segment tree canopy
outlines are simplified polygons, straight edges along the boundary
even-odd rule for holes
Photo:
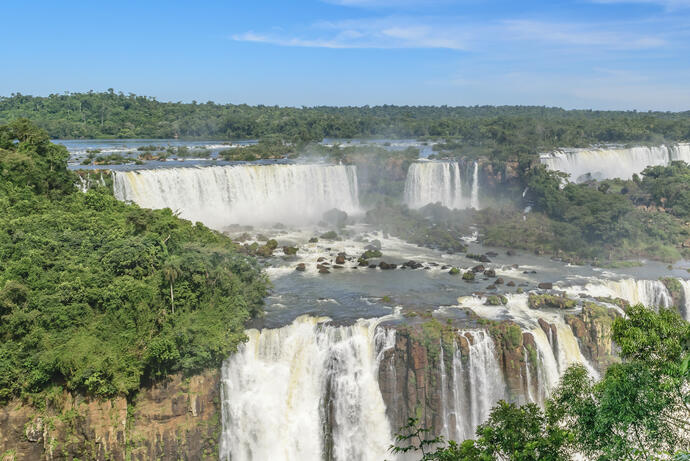
[[[135,392],[142,384],[174,372],[192,372],[218,365],[244,340],[244,322],[260,313],[267,283],[254,261],[239,254],[232,240],[201,225],[179,219],[169,210],[151,211],[117,201],[104,187],[81,194],[74,186],[75,177],[66,170],[67,153],[63,147],[51,144],[46,133],[23,119],[0,127],[0,401],[64,388],[101,396]]]

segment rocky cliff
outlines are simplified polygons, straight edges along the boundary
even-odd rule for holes
[[[0,457],[1,461],[90,459],[97,460],[178,460],[217,459],[217,444],[220,432],[219,386],[220,371],[210,371],[190,378],[174,376],[165,382],[142,390],[128,402],[125,398],[95,400],[64,393],[41,409],[14,400],[0,409]]]

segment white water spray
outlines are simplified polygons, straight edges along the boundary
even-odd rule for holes
[[[648,166],[667,165],[672,161],[683,160],[690,163],[690,144],[676,144],[678,145],[649,147],[643,146],[628,148],[615,148],[587,149],[568,151],[560,151],[542,155],[541,161],[550,169],[557,170],[570,174],[570,180],[578,182],[586,178],[589,173],[595,179],[602,179],[617,178],[630,179],[634,173],[638,174]]]
[[[209,226],[220,229],[232,223],[257,225],[280,223],[291,224],[314,223],[320,220],[324,212],[336,208],[351,214],[359,212],[356,167],[336,165],[237,165],[227,166],[157,169],[122,172],[114,172],[114,194],[118,199],[134,202],[145,208],[169,208],[180,213],[181,217],[195,221],[200,221]]]
[[[336,460],[384,460],[391,441],[391,432],[377,379],[379,360],[383,351],[375,349],[393,347],[394,339],[376,326],[380,320],[361,320],[350,326],[335,327],[324,324],[325,319],[303,316],[284,328],[248,331],[249,341],[223,364],[222,371],[222,431],[220,443],[220,459],[233,461],[278,459],[292,461],[329,458]]]
[[[472,179],[468,181],[467,188],[464,184],[459,162],[443,162],[420,162],[414,163],[409,167],[406,179],[404,194],[405,201],[410,208],[419,208],[431,203],[439,202],[448,208],[461,209],[470,207],[479,208],[478,163],[474,163]]]

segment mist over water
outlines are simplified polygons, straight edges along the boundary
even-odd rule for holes
[[[569,173],[571,181],[580,182],[587,179],[589,174],[593,179],[609,179],[613,178],[630,179],[635,174],[640,174],[647,166],[667,165],[672,161],[681,160],[690,163],[690,144],[679,144],[668,146],[655,146],[651,147],[643,146],[624,148],[581,149],[569,151],[561,151],[543,155],[540,161],[550,169]]]

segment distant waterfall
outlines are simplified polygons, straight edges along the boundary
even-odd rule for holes
[[[384,403],[377,380],[379,359],[382,349],[394,347],[394,335],[377,326],[378,320],[361,320],[352,326],[329,326],[320,319],[304,316],[295,320],[292,324],[279,329],[248,330],[249,341],[223,364],[222,371],[222,431],[220,443],[220,459],[233,461],[278,459],[292,461],[327,459],[340,460],[384,460],[392,440]]]
[[[180,213],[183,218],[202,222],[210,227],[221,228],[230,224],[270,224],[274,223],[299,224],[306,222],[317,222],[326,210],[337,208],[351,214],[359,211],[358,189],[356,167],[337,165],[238,165],[207,167],[154,169],[124,172],[114,171],[114,194],[118,199],[134,202],[145,208],[169,208]]]
[[[632,304],[642,304],[648,307],[669,307],[673,305],[673,301],[671,296],[663,282],[656,280],[638,280],[630,278],[619,280],[600,280],[596,282],[589,283],[583,287],[576,286],[566,288],[567,292],[574,295],[580,292],[584,292],[592,296],[599,297],[621,298]]]
[[[588,149],[568,151],[560,151],[542,155],[541,162],[550,169],[557,170],[570,174],[570,180],[578,182],[586,179],[588,173],[595,179],[621,178],[630,179],[634,173],[639,173],[648,166],[666,165],[675,160],[683,160],[690,163],[690,144],[678,144],[670,146],[619,148]]]
[[[444,206],[455,209],[474,208],[479,209],[479,184],[478,163],[474,162],[471,176],[464,174],[459,163],[443,161],[439,162],[419,162],[411,164],[407,174],[404,192],[404,200],[410,208],[419,208],[431,203],[439,202]]]

